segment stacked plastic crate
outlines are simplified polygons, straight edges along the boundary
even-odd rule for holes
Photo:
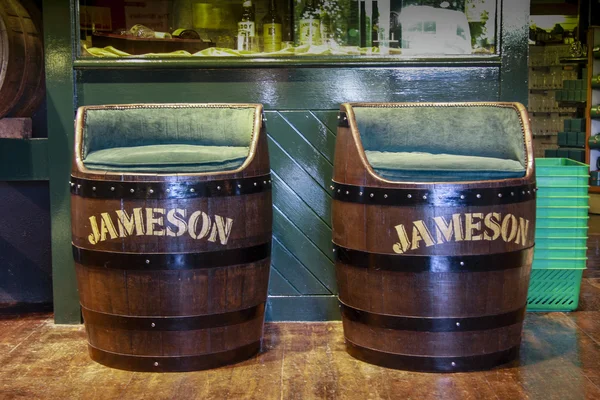
[[[536,170],[538,191],[537,196],[535,243],[534,259],[528,297],[528,311],[571,311],[576,309],[578,304],[581,280],[586,263],[588,220],[588,189],[589,169],[587,165],[566,158],[550,158],[546,159],[536,159]]]

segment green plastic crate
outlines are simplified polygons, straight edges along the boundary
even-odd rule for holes
[[[588,228],[587,226],[580,228],[541,228],[538,226],[536,226],[535,234],[536,240],[539,238],[580,238],[587,237]]]
[[[546,197],[579,197],[588,196],[588,186],[587,184],[584,186],[571,186],[573,187],[566,186],[538,187],[537,196]]]
[[[589,216],[577,218],[557,217],[536,217],[536,228],[587,228]]]
[[[578,218],[584,218],[588,216],[589,206],[581,207],[544,207],[538,206],[536,209],[536,216],[540,218],[553,217]]]
[[[542,247],[538,247],[536,242],[536,246],[534,252],[534,260],[541,259],[551,260],[560,259],[567,259],[565,260],[575,259],[586,258],[587,247],[578,247],[572,248],[560,247],[546,248]]]
[[[557,187],[584,186],[588,185],[589,178],[589,174],[583,175],[571,175],[549,176],[545,176],[538,174],[536,176],[536,180],[538,188],[548,187],[550,188]]]
[[[548,249],[559,248],[564,249],[585,248],[587,251],[587,237],[541,237],[536,234],[535,241],[535,252],[539,249]]]
[[[527,311],[573,311],[577,309],[578,305],[581,281],[583,272],[583,269],[554,269],[540,270],[532,269],[527,302]]]
[[[537,254],[534,250],[534,259],[532,265],[532,269],[585,269],[586,267],[587,257],[583,256],[582,257],[562,258],[558,258],[554,259],[550,258],[537,258],[536,255]]]
[[[588,206],[589,202],[589,196],[573,197],[562,197],[558,196],[552,197],[547,197],[537,196],[536,203],[537,207],[577,207]]]
[[[565,158],[535,158],[536,168],[536,173],[537,177],[544,176],[587,176],[589,172],[588,165],[572,160]]]

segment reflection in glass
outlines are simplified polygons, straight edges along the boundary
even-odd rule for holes
[[[237,56],[264,57],[317,56],[421,56],[495,54],[496,0],[135,0],[79,0],[79,20],[81,36],[81,55],[86,56],[113,57],[142,56],[174,57],[191,56]]]

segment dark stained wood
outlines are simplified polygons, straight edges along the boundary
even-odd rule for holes
[[[508,368],[499,368],[490,371],[441,375],[400,371],[379,367],[356,360],[345,352],[341,323],[266,323],[263,350],[257,357],[235,365],[201,372],[158,374],[137,373],[106,368],[90,360],[87,354],[84,327],[53,325],[49,314],[0,321],[0,398],[13,399],[30,398],[53,399],[57,398],[114,399],[135,399],[151,397],[155,399],[337,399],[492,399],[595,399],[600,397],[597,379],[600,369],[600,346],[595,338],[600,337],[599,312],[528,314],[524,327],[523,342],[518,363]]]
[[[423,256],[423,263],[430,257],[447,257],[485,255],[491,254],[500,257],[509,252],[521,251],[533,246],[535,226],[535,199],[489,206],[475,204],[476,200],[470,205],[447,204],[439,205],[378,205],[344,201],[342,192],[339,199],[334,198],[332,213],[333,243],[341,247],[369,254],[394,255],[396,270],[389,270],[390,265],[380,266],[374,257],[370,257],[371,266],[367,268],[355,265],[340,256],[335,263],[340,301],[350,307],[377,315],[411,317],[417,319],[470,317],[475,318],[510,313],[525,307],[531,268],[531,258],[524,258],[509,269],[490,271],[410,271],[402,267],[409,257]],[[404,326],[393,329],[378,326],[374,320],[351,320],[343,314],[345,338],[352,344],[369,352],[377,350],[382,358],[371,362],[379,363],[405,356],[419,357],[412,366],[397,364],[399,368],[439,371],[441,367],[419,366],[419,362],[432,358],[484,356],[511,350],[520,345],[522,322],[516,321],[508,325],[463,332],[432,332],[413,330]],[[514,103],[485,103],[486,106],[512,108],[521,117],[527,170],[523,178],[475,182],[440,183],[394,182],[381,178],[376,174],[366,159],[352,106],[399,107],[404,105],[430,107],[437,106],[429,103],[393,104],[358,103],[341,105],[341,112],[348,116],[349,126],[338,126],[334,167],[333,185],[341,184],[365,187],[364,197],[368,195],[368,188],[405,189],[418,189],[458,191],[468,189],[498,189],[533,184],[535,180],[531,133],[526,112],[522,105]],[[423,240],[420,247],[399,251],[394,246],[400,241],[395,226],[403,224],[410,240],[414,221],[423,221],[426,226],[433,223],[433,218],[441,216],[449,222],[454,214],[479,213],[484,216],[491,212],[525,218],[529,223],[525,241],[485,240],[468,240],[465,231],[464,240],[446,240],[428,247]],[[429,225],[433,241],[437,240],[433,227]],[[474,108],[482,103],[466,103]],[[357,354],[362,360],[368,356]],[[483,217],[480,222],[483,229]]]
[[[112,354],[143,357],[147,365],[160,364],[151,357],[160,357],[162,363],[167,358],[183,357],[209,360],[215,356],[254,345],[261,340],[270,265],[270,244],[272,232],[271,186],[264,185],[269,189],[246,195],[176,199],[117,198],[113,199],[84,197],[74,193],[72,197],[72,238],[74,246],[84,250],[110,252],[115,260],[123,253],[144,254],[148,256],[146,264],[153,255],[236,251],[244,253],[246,248],[260,246],[266,249],[268,255],[252,262],[241,258],[229,265],[217,266],[204,265],[195,269],[170,269],[164,264],[155,269],[135,269],[125,261],[116,261],[110,269],[100,264],[76,262],[77,280],[89,344],[95,348]],[[140,174],[91,171],[82,164],[83,130],[87,108],[80,109],[77,119],[72,175],[99,185],[104,182],[144,182],[150,185],[181,182],[190,183],[260,177],[264,178],[270,171],[265,128],[262,123],[262,107],[258,105],[241,105],[256,109],[249,159],[242,167],[230,172],[179,174]],[[225,244],[221,235],[210,241],[210,235],[197,239],[187,232],[180,236],[166,235],[167,211],[179,208],[186,210],[185,220],[195,211],[202,211],[208,215],[212,232],[216,215],[234,220],[231,231]],[[106,235],[106,240],[89,239],[94,226],[90,218],[95,217],[100,227],[102,213],[107,213],[119,231],[117,211],[124,211],[131,216],[138,207],[144,212],[142,221],[147,221],[146,209],[161,209],[163,223],[156,225],[155,230],[162,229],[162,233],[149,235],[147,223],[144,234]],[[201,325],[158,328],[161,323],[172,321],[174,317],[203,318]],[[143,368],[109,361],[95,350],[89,354],[96,360],[118,368],[138,370]],[[143,325],[116,326],[117,321],[106,320],[117,316],[133,321],[138,317],[148,318]],[[216,323],[214,317],[225,314],[229,316],[225,322]],[[242,310],[259,310],[243,318],[238,317]],[[209,227],[200,219],[196,233],[203,226]],[[141,108],[145,106],[133,105],[127,108]],[[181,367],[186,370],[200,367]],[[179,229],[172,225],[173,233]]]
[[[29,1],[25,2],[29,11],[17,0],[3,0],[0,5],[0,23],[3,27],[0,31],[0,58],[0,70],[4,71],[0,86],[0,118],[7,116],[20,117],[31,116],[44,96],[44,62],[41,29],[41,19],[39,13]]]

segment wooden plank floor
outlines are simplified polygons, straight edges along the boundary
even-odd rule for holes
[[[126,372],[107,368],[93,362],[88,358],[83,326],[54,326],[50,313],[0,320],[0,399],[278,399],[575,399],[600,399],[600,311],[571,313],[527,314],[520,360],[518,365],[482,373],[440,374],[409,373],[377,367],[355,360],[345,353],[341,323],[272,323],[266,325],[264,350],[258,357],[237,365],[203,372],[162,374]]]

